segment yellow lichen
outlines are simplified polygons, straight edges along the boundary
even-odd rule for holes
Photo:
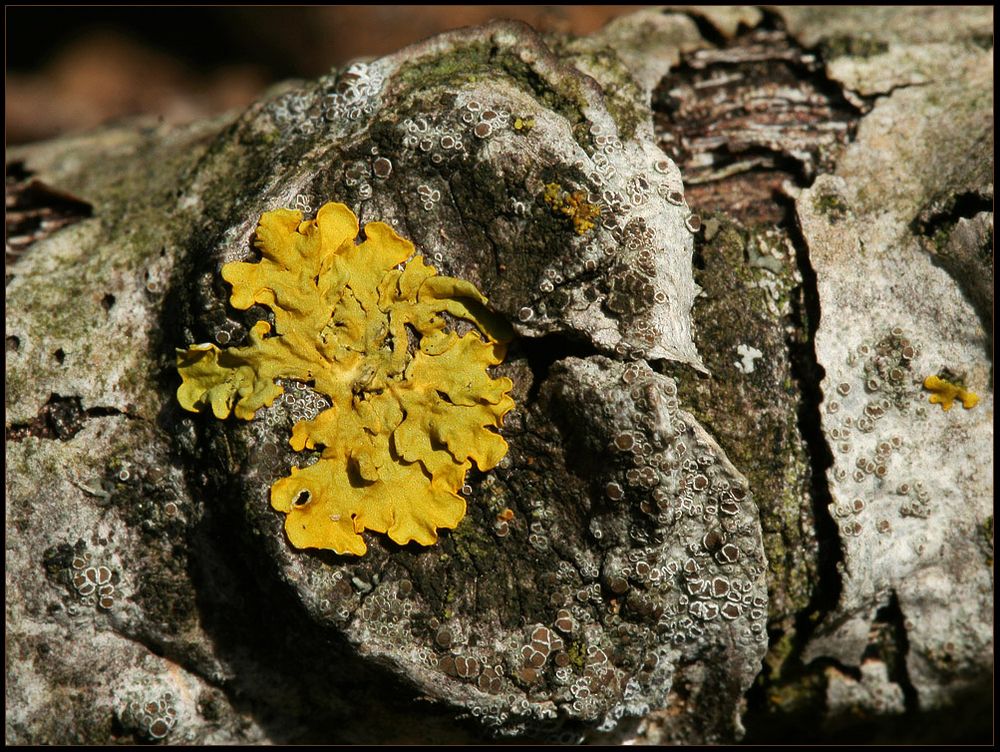
[[[595,227],[595,221],[600,215],[600,207],[587,201],[585,193],[581,191],[567,192],[557,183],[550,183],[545,186],[543,199],[550,207],[553,213],[561,215],[570,221],[576,233],[581,236]]]
[[[284,392],[278,379],[308,383],[332,405],[312,419],[294,424],[290,444],[296,451],[320,449],[320,460],[308,467],[295,467],[271,487],[271,506],[287,515],[284,526],[292,545],[362,555],[367,551],[361,531],[385,532],[397,543],[435,544],[438,528],[454,529],[465,513],[465,501],[458,494],[473,460],[482,471],[493,468],[507,452],[507,442],[494,431],[513,407],[510,379],[490,377],[486,369],[501,362],[511,334],[508,324],[485,307],[486,298],[468,281],[438,275],[414,250],[414,245],[381,222],[366,223],[364,243],[356,244],[359,221],[345,205],[328,202],[313,220],[303,222],[301,212],[281,209],[261,215],[255,242],[263,257],[259,263],[225,263],[221,275],[232,286],[231,305],[244,311],[257,303],[273,311],[274,326],[260,320],[251,328],[248,345],[222,350],[211,344],[197,344],[178,351],[177,364],[182,380],[177,396],[183,408],[197,412],[208,406],[220,420],[231,413],[246,421]],[[463,336],[447,330],[445,314],[473,323],[484,337],[470,331]]]
[[[956,399],[960,400],[965,409],[971,409],[978,403],[979,397],[974,393],[965,389],[962,385],[956,384],[932,374],[926,378],[923,383],[924,388],[932,392],[929,399],[931,404],[940,404],[944,411],[951,409]]]

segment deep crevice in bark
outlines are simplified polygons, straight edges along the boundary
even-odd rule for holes
[[[520,357],[524,358],[532,372],[533,379],[526,401],[527,406],[534,404],[553,364],[569,357],[585,358],[601,354],[591,342],[581,336],[574,337],[571,333],[550,333],[541,337],[516,339],[512,344],[507,359],[512,362]]]
[[[802,394],[798,417],[800,432],[807,446],[811,468],[811,492],[819,551],[819,581],[809,608],[800,616],[796,631],[805,643],[804,631],[812,632],[816,623],[837,605],[843,585],[838,570],[844,559],[838,528],[829,510],[833,501],[826,473],[833,464],[833,455],[823,433],[820,411],[823,395],[820,385],[825,374],[815,351],[815,334],[819,326],[821,314],[816,272],[810,262],[806,243],[796,223],[790,223],[789,233],[795,247],[796,259],[802,279],[801,297],[793,300],[793,313],[805,335],[803,339],[789,338],[788,344],[793,373]]]
[[[906,660],[909,652],[909,644],[905,620],[899,601],[898,594],[893,590],[888,604],[878,610],[873,625],[885,639],[883,644],[873,643],[866,650],[862,658],[876,656],[886,663],[890,680],[900,686],[904,696],[904,704],[907,714],[914,714],[920,711],[918,693],[910,679]]]
[[[802,660],[802,653],[817,627],[837,606],[843,586],[839,568],[843,565],[844,555],[838,528],[830,512],[833,500],[826,474],[833,463],[833,455],[823,433],[820,409],[823,397],[820,385],[825,373],[816,356],[815,337],[821,315],[816,273],[811,264],[806,243],[796,222],[790,219],[785,224],[795,249],[797,265],[802,278],[799,296],[792,296],[794,331],[787,340],[792,372],[802,396],[798,409],[799,432],[806,445],[810,466],[810,492],[818,549],[818,581],[807,606],[796,615],[789,651],[780,668],[779,674],[770,681],[765,676],[747,693],[748,711],[744,720],[748,729],[746,741],[759,743],[787,738],[788,726],[797,727],[796,713],[775,723],[775,712],[768,708],[767,685],[775,682],[782,684],[799,682],[806,686],[821,679],[825,659],[805,665]],[[770,635],[772,650],[787,633],[773,630]],[[837,664],[838,670],[859,680],[858,671]],[[820,701],[817,695],[811,702]]]

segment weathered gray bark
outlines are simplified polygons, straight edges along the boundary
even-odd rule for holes
[[[686,12],[642,11],[587,39],[544,39],[516,23],[453,32],[387,57],[276,90],[244,114],[179,129],[126,126],[11,151],[7,179],[20,205],[7,268],[7,738],[15,742],[101,742],[132,737],[180,742],[349,741],[463,741],[487,736],[698,742],[771,738],[781,719],[831,731],[856,712],[914,722],[988,688],[992,661],[992,287],[992,43],[992,17],[971,9],[925,11],[927,24],[905,20],[917,10],[878,9],[879,23],[851,11],[716,9]],[[218,272],[223,262],[252,257],[250,241],[261,212],[285,206],[311,213],[326,201],[344,201],[365,221],[388,221],[443,272],[475,282],[518,333],[497,373],[512,378],[516,405],[502,431],[512,449],[497,470],[469,476],[467,516],[434,547],[400,546],[369,532],[364,558],[294,550],[267,498],[271,484],[304,458],[287,446],[291,424],[326,403],[305,385],[287,384],[288,394],[249,423],[186,413],[177,405],[174,348],[197,342],[238,343],[262,311],[235,312]],[[962,377],[980,404],[941,412],[919,385],[944,368]],[[572,224],[543,199],[553,182],[601,209],[595,228]],[[26,230],[39,207],[52,225]]]

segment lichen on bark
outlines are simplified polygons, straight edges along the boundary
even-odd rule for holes
[[[987,667],[992,523],[976,468],[990,465],[976,430],[993,407],[981,348],[992,292],[981,284],[992,264],[991,99],[982,13],[957,8],[920,11],[956,24],[911,24],[904,11],[884,9],[885,25],[866,31],[851,11],[708,9],[684,12],[647,9],[587,39],[546,39],[520,24],[500,24],[447,34],[389,56],[275,88],[245,113],[183,130],[119,128],[11,152],[23,171],[93,207],[93,214],[31,243],[8,269],[8,653],[8,738],[23,741],[222,743],[416,740],[465,742],[499,734],[525,741],[733,741],[747,718],[753,740],[772,740],[789,720],[797,738],[836,731],[858,714],[916,725],[973,696]],[[510,378],[515,404],[502,429],[511,451],[494,471],[466,476],[467,516],[431,549],[372,537],[365,559],[291,549],[268,499],[269,487],[302,460],[286,443],[293,424],[314,419],[329,403],[306,382],[282,379],[283,394],[249,422],[188,417],[175,404],[174,348],[197,342],[239,348],[266,309],[234,310],[219,270],[246,259],[260,215],[287,206],[309,217],[330,200],[343,202],[365,222],[387,221],[445,275],[470,280],[518,334],[496,376]],[[920,339],[919,377],[957,370],[981,399],[976,407],[927,414],[964,462],[936,464],[946,474],[973,467],[949,489],[879,490],[877,454],[891,479],[933,448],[910,447],[901,410],[920,387],[895,377],[905,340]],[[837,422],[869,401],[864,369],[893,383],[877,431],[896,420],[901,446],[872,447],[871,495],[842,494],[836,473],[871,434]],[[904,280],[908,290],[902,335],[881,315],[898,304],[868,305],[863,323],[846,317],[880,279]],[[933,585],[940,570],[964,599],[946,605]],[[880,541],[890,544],[905,580],[879,566]],[[571,216],[545,199],[548,184],[573,200]],[[704,92],[725,92],[726,113],[716,119]],[[927,290],[949,306],[938,320],[927,314]],[[872,328],[868,354],[850,338]],[[943,570],[927,565],[932,552],[946,551]]]

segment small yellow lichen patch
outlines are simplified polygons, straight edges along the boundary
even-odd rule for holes
[[[978,403],[979,397],[974,393],[967,390],[962,386],[946,380],[935,375],[931,375],[926,378],[923,383],[924,388],[932,392],[929,399],[931,404],[940,404],[944,411],[951,409],[956,399],[960,400],[965,409],[971,409]]]
[[[312,221],[303,222],[301,212],[282,209],[263,214],[255,242],[262,255],[261,262],[224,264],[221,275],[232,287],[231,304],[242,311],[258,303],[273,311],[274,327],[261,320],[250,330],[248,345],[224,350],[202,343],[178,351],[177,364],[182,380],[177,396],[183,408],[197,412],[209,406],[217,418],[252,419],[259,408],[271,405],[283,391],[277,378],[307,383],[330,400],[332,407],[293,426],[290,444],[296,451],[321,449],[320,460],[305,468],[296,467],[271,487],[271,506],[286,514],[285,529],[293,545],[361,555],[367,552],[362,530],[385,532],[397,543],[435,544],[438,528],[454,529],[465,513],[465,501],[457,494],[473,461],[482,471],[495,467],[507,452],[507,443],[494,430],[513,407],[510,379],[493,379],[486,369],[501,362],[512,331],[504,320],[489,311],[482,293],[469,282],[439,275],[415,253],[413,245],[380,222],[365,225],[365,241],[357,245],[358,219],[344,204],[327,203]],[[446,313],[475,324],[483,338],[471,331],[462,336],[446,330]]]
[[[595,227],[595,221],[600,215],[600,206],[587,202],[585,193],[581,191],[570,193],[564,191],[558,183],[550,183],[545,186],[543,199],[550,207],[553,213],[560,214],[569,220],[572,224],[576,233],[581,236]]]

